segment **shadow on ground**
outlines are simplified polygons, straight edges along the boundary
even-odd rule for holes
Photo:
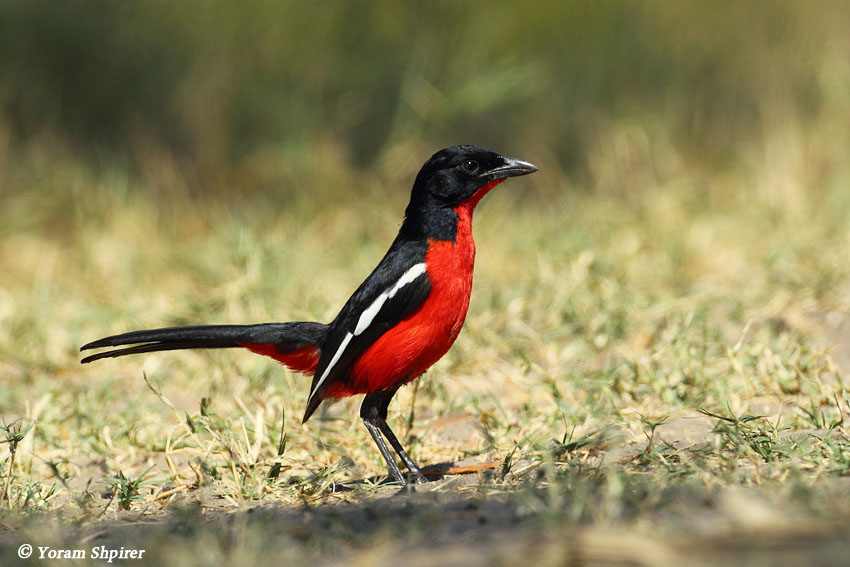
[[[76,565],[104,564],[91,553],[103,554],[105,550],[144,550],[141,559],[118,561],[123,564],[238,565],[242,564],[419,565],[635,565],[838,565],[850,557],[850,530],[839,522],[820,520],[770,502],[761,491],[750,489],[679,489],[669,497],[676,503],[659,512],[659,518],[634,520],[625,512],[622,521],[599,523],[588,517],[570,518],[571,503],[568,498],[556,509],[546,507],[551,495],[539,488],[503,494],[479,491],[469,482],[452,479],[433,482],[411,494],[389,486],[380,488],[376,497],[357,504],[339,503],[291,508],[263,505],[232,512],[216,511],[188,500],[165,516],[152,519],[135,512],[123,512],[109,520],[69,528],[66,520],[34,515],[0,536],[0,565],[21,564],[18,554],[21,545],[32,544],[34,553],[27,563],[44,565],[52,550],[83,550],[86,558],[48,563]],[[602,495],[593,506],[605,507]]]

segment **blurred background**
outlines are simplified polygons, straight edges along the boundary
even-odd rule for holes
[[[476,213],[477,275],[466,327],[453,348],[416,387],[402,389],[391,409],[416,460],[428,465],[469,456],[501,462],[549,463],[553,438],[579,475],[593,455],[577,453],[570,439],[614,426],[625,447],[642,447],[667,416],[678,415],[704,441],[713,424],[695,408],[770,417],[774,439],[789,427],[802,436],[843,427],[849,399],[841,378],[850,366],[850,14],[844,1],[620,1],[229,1],[3,0],[0,8],[0,421],[39,420],[21,445],[13,489],[21,508],[57,506],[118,475],[172,474],[187,487],[203,484],[190,456],[204,465],[204,480],[233,503],[265,498],[328,498],[327,483],[381,475],[385,467],[355,418],[357,400],[339,402],[299,427],[309,382],[260,357],[237,352],[169,353],[79,365],[79,345],[112,333],[169,325],[330,319],[381,257],[397,231],[415,172],[434,151],[460,142],[480,145],[540,165],[539,173],[508,182],[484,200]],[[654,491],[692,480],[698,486],[785,483],[820,517],[826,508],[847,511],[846,498],[808,496],[831,471],[846,475],[850,456],[846,436],[839,442],[752,458],[754,469],[727,467],[728,446],[717,444],[704,467],[682,457],[679,475],[646,477],[680,459],[606,467],[612,478],[649,478]],[[572,518],[614,521],[665,498],[628,500],[630,491],[607,479],[570,506]],[[222,425],[200,440],[186,438],[184,417],[207,422],[211,411]],[[437,424],[443,416],[467,421],[466,434],[446,437]],[[232,480],[236,422],[249,446]],[[175,414],[147,389],[142,369],[180,411]],[[164,464],[171,436],[186,455]],[[666,423],[665,438],[692,441]],[[66,490],[54,501],[59,473]],[[501,473],[506,486],[523,480]],[[290,445],[277,446],[282,427]],[[562,494],[577,494],[570,479]]]
[[[597,333],[620,340],[641,330],[626,315],[674,297],[701,297],[699,308],[738,329],[753,308],[766,318],[846,307],[850,161],[850,36],[844,3],[823,1],[814,8],[791,1],[733,3],[719,10],[715,2],[435,2],[403,4],[392,0],[335,3],[213,0],[203,3],[32,0],[0,3],[0,320],[4,323],[3,353],[24,376],[33,358],[61,366],[73,362],[81,336],[132,325],[285,317],[328,318],[379,257],[397,228],[412,178],[425,159],[439,148],[462,142],[482,145],[540,164],[541,172],[494,200],[480,233],[507,231],[484,270],[493,287],[481,292],[494,309],[507,302],[499,289],[525,290],[514,275],[536,257],[539,271],[526,273],[530,294],[551,266],[555,278],[588,274],[587,297],[616,294],[624,303],[600,323],[605,306],[556,293],[539,307],[558,315],[537,325],[592,344]],[[711,307],[706,297],[727,297]]]
[[[374,171],[406,180],[433,150],[459,142],[477,143],[547,163],[549,184],[639,192],[646,179],[607,180],[592,159],[612,128],[626,126],[627,159],[644,162],[645,174],[664,180],[680,162],[715,174],[752,166],[754,145],[789,128],[820,127],[837,154],[846,148],[847,134],[835,114],[848,106],[847,14],[840,2],[823,2],[814,10],[792,1],[737,3],[721,10],[712,2],[504,2],[436,2],[405,4],[387,0],[333,3],[213,0],[199,5],[155,0],[128,4],[94,0],[5,2],[0,7],[0,132],[4,194],[33,189],[33,169],[43,179],[48,169],[79,168],[98,176],[110,169],[128,175],[139,188],[163,196],[186,193],[196,198],[237,198],[265,192],[283,195],[336,191],[324,178],[333,170]],[[810,170],[812,191],[829,176],[832,154]]]
[[[850,22],[843,2],[821,2],[816,9],[791,1],[734,3],[719,10],[715,2],[454,2],[400,3],[393,0],[335,3],[213,0],[203,3],[32,0],[0,2],[0,314],[3,353],[14,375],[29,375],[35,359],[51,368],[71,364],[83,339],[130,326],[306,317],[328,320],[393,239],[416,170],[439,147],[470,142],[537,163],[542,171],[492,200],[476,231],[497,242],[478,268],[485,273],[479,312],[502,309],[512,298],[547,293],[525,315],[537,331],[584,343],[595,354],[655,330],[653,306],[681,298],[699,298],[682,310],[709,314],[732,337],[751,316],[789,319],[788,313],[839,311],[846,308],[850,162]],[[546,277],[573,291],[539,288]],[[621,304],[607,305],[605,295],[616,296]],[[631,318],[650,309],[640,324]]]

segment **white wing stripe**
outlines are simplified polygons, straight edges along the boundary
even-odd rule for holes
[[[414,281],[420,276],[426,272],[426,266],[424,262],[422,262],[411,267],[399,280],[389,293],[389,297],[393,297],[402,287]]]
[[[414,265],[402,275],[392,288],[380,294],[361,314],[353,333],[347,332],[330,362],[322,374],[315,387],[310,394],[311,399],[315,392],[319,390],[334,366],[338,361],[353,337],[361,334],[369,327],[383,306],[387,299],[394,297],[399,290],[416,280],[420,276],[426,272],[425,262]]]
[[[391,289],[386,291],[379,295],[367,309],[365,309],[359,318],[354,333],[355,336],[359,335],[367,329],[374,319],[387,299],[394,297],[397,292],[406,285],[411,283],[426,271],[425,263],[419,263],[410,268],[396,283]]]
[[[327,377],[329,373],[341,356],[345,348],[353,337],[352,333],[348,332],[341,342],[334,356],[317,383],[316,386],[311,392],[309,396],[311,399],[315,392],[317,392]]]
[[[354,331],[355,336],[359,335],[366,330],[380,310],[386,300],[391,295],[385,291],[375,299],[371,305],[362,312]]]

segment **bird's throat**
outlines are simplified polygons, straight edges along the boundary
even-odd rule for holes
[[[481,187],[477,190],[468,198],[455,208],[455,212],[461,215],[461,210],[468,211],[469,216],[471,217],[472,213],[479,202],[485,195],[495,187],[505,181],[505,178],[492,181]]]

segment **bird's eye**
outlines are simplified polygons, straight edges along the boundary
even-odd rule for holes
[[[479,165],[477,161],[471,160],[466,160],[461,166],[464,172],[469,174],[473,174],[477,173],[479,169]]]

